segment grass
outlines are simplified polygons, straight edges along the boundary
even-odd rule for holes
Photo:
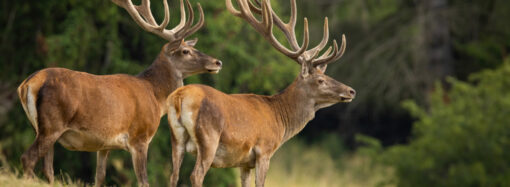
[[[392,172],[391,169],[372,164],[370,159],[359,154],[348,154],[341,152],[337,152],[342,148],[336,147],[334,143],[327,146],[305,144],[298,139],[292,139],[279,149],[271,160],[270,168],[266,180],[265,186],[270,187],[290,186],[295,187],[332,187],[336,186],[353,187],[360,187],[383,186],[381,182],[390,177]],[[72,180],[68,175],[64,174],[56,175],[55,184],[49,185],[43,177],[35,179],[25,179],[21,177],[20,172],[5,167],[7,163],[2,161],[2,157],[0,154],[0,161],[5,168],[0,168],[0,186],[19,186],[38,187],[61,186],[88,186],[92,185],[81,182]],[[238,182],[235,184],[240,187],[239,174],[235,177]],[[151,184],[158,186],[158,181],[151,181]],[[329,143],[337,141],[325,141]],[[338,151],[333,154],[332,151]],[[256,178],[252,175],[252,179]]]
[[[291,141],[287,143],[279,150],[275,154],[271,161],[270,169],[266,181],[266,186],[271,187],[283,186],[304,187],[312,186],[317,187],[346,186],[344,187],[362,187],[379,186],[383,180],[390,176],[391,170],[387,168],[380,167],[372,164],[368,158],[358,155],[343,155],[338,158],[334,158],[330,153],[319,146],[308,146],[296,141]]]
[[[0,186],[12,186],[35,187],[58,187],[62,186],[73,187],[77,187],[90,186],[83,183],[79,181],[73,181],[69,176],[65,175],[59,175],[63,177],[60,178],[56,178],[58,179],[52,184],[51,185],[44,180],[38,178],[32,179],[27,179],[20,177],[18,176],[20,176],[19,172],[10,170],[11,169],[4,168],[0,168]]]
[[[23,178],[21,174],[18,170],[11,168],[8,163],[6,158],[2,153],[2,148],[0,143],[0,186],[7,186],[9,187],[14,186],[19,187],[17,186],[30,187],[58,187],[62,186],[71,187],[84,187],[91,186],[84,183],[80,181],[73,181],[69,175],[62,173],[59,175],[55,175],[55,181],[53,184],[49,184],[44,178],[44,180],[40,178],[36,177],[32,179]]]

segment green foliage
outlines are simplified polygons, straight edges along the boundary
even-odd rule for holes
[[[356,136],[356,142],[360,143],[362,145],[361,147],[357,149],[357,152],[362,155],[374,158],[376,158],[383,149],[383,148],[380,141],[379,140],[369,136],[358,134]]]
[[[410,144],[390,147],[382,156],[383,161],[395,168],[398,186],[510,186],[510,151],[506,148],[510,147],[510,115],[510,78],[510,59],[499,68],[494,70],[486,70],[472,75],[469,82],[463,82],[450,78],[451,89],[445,91],[438,83],[430,101],[430,108],[426,110],[417,106],[415,102],[408,101],[403,104],[413,115],[419,119],[414,125],[414,136]]]

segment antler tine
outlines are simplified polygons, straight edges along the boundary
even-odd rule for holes
[[[155,28],[154,25],[151,25],[146,22],[145,21],[140,15],[137,10],[136,6],[132,4],[133,3],[129,0],[112,0],[114,3],[123,8],[127,10],[130,15],[139,26],[146,30],[154,29]]]
[[[296,42],[294,29],[296,16],[294,15],[289,23],[285,24],[281,20],[274,12],[271,7],[269,0],[264,0],[261,4],[261,8],[256,7],[250,0],[236,0],[240,10],[238,10],[233,7],[232,0],[226,0],[227,8],[233,15],[243,18],[270,42],[277,50],[301,64],[302,59],[299,57],[304,53],[308,47],[309,41],[308,26],[308,22],[305,17],[304,22],[303,43],[301,47]],[[274,24],[276,24],[279,29],[284,33],[292,49],[289,49],[280,43],[275,37],[272,30]],[[262,20],[260,21],[252,15],[252,11],[259,12],[262,14]],[[295,15],[295,5],[291,13]],[[291,0],[293,1],[295,4],[295,0]]]
[[[203,26],[205,21],[204,17],[204,13],[200,3],[197,3],[197,5],[199,9],[199,15],[200,13],[199,21],[184,34],[184,35],[188,36],[186,35],[191,35],[193,33],[197,31]]]
[[[163,22],[156,28],[161,31],[162,31],[166,28],[169,23],[169,16],[170,18],[169,8],[167,0],[163,0],[165,16]],[[152,15],[151,13],[150,16],[154,21],[154,19]],[[150,7],[148,7],[149,11],[150,13]],[[148,2],[149,2],[148,0],[144,0]],[[148,4],[150,3],[146,3]]]
[[[173,41],[180,40],[193,33],[203,26],[203,11],[199,4],[200,14],[200,19],[197,25],[191,27],[193,22],[194,15],[192,7],[188,0],[186,0],[186,6],[190,14],[186,20],[186,15],[183,0],[180,1],[181,19],[179,24],[174,28],[170,30],[164,29],[169,25],[170,19],[169,6],[167,0],[163,0],[164,9],[165,15],[164,19],[161,24],[158,25],[154,18],[150,9],[150,0],[142,0],[141,5],[135,5],[129,0],[111,0],[116,4],[126,10],[138,25],[147,31],[155,34],[171,42]]]
[[[275,37],[272,31],[272,26],[273,22],[269,21],[268,22],[271,26],[269,33],[270,41],[277,49],[291,58],[296,60],[300,65],[302,61],[298,58],[307,50],[309,42],[308,23],[307,18],[304,18],[304,31],[303,38],[304,36],[303,46],[300,48],[297,42],[294,30],[295,24],[295,19],[293,22],[292,20],[287,24],[283,24],[283,27],[278,26],[286,36],[288,40],[291,45],[292,50],[288,49],[279,42]],[[274,20],[281,20],[274,12],[271,7],[269,0],[265,0],[263,4],[263,13],[267,14],[271,19],[269,19],[278,22]],[[292,47],[294,42],[296,46]],[[296,0],[291,0],[294,1]]]
[[[226,0],[226,6],[228,11],[235,16],[240,17],[241,17],[241,12],[239,10],[235,9],[232,3],[232,0]]]
[[[325,52],[318,58],[320,59],[325,58],[331,53],[332,49],[331,45],[326,51],[327,52]]]
[[[296,1],[294,0],[290,0],[291,4],[291,15],[288,23],[284,23],[280,17],[271,9],[270,10],[274,19],[273,20],[274,22],[277,26],[284,34],[285,35],[292,50],[296,50],[300,49],[300,48],[297,41],[295,33],[295,27],[297,20],[297,8]],[[262,10],[254,4],[253,4],[251,0],[249,0],[249,6],[251,10],[257,14],[262,14]],[[262,4],[258,0],[254,0],[259,6]]]
[[[278,16],[276,20],[277,24],[281,24],[280,23],[287,26],[290,33],[286,35],[292,48],[300,48],[297,46],[299,46],[297,42],[295,33],[295,28],[297,20],[297,9],[296,0],[292,0],[290,1],[291,5],[291,13],[289,22],[286,24],[284,24]],[[274,11],[273,12],[275,15]]]
[[[135,7],[145,20],[149,22],[152,25],[156,25],[156,22],[151,12],[150,5],[150,1],[148,0],[143,0],[141,5]]]
[[[180,19],[181,17],[179,24],[173,29],[171,30],[179,30],[183,28],[186,22],[186,13],[184,5],[183,0],[180,0]]]
[[[271,5],[267,3],[264,3],[263,5],[262,14],[263,12],[262,20],[262,24],[267,32],[269,32],[271,36],[273,36],[273,32],[272,34],[273,28],[273,16],[271,12],[268,10],[270,10],[269,6]]]
[[[262,14],[262,9],[258,7],[254,4],[253,4],[252,0],[247,1],[249,2],[249,6],[251,10],[252,11],[256,13],[257,14]],[[262,6],[261,5],[260,1],[256,0],[254,0],[257,4],[258,6]]]
[[[257,20],[252,13],[249,8],[249,2],[248,4],[247,0],[236,0],[240,6],[241,10],[241,13],[244,14],[247,19],[249,19],[250,22],[256,24],[254,23],[259,23],[255,25],[258,27],[260,26],[260,21]]]
[[[194,12],[190,2],[188,1],[190,0],[186,0],[185,3],[187,11],[188,9],[189,14],[187,16],[186,21],[182,29],[176,30],[171,30],[175,32],[177,36],[183,35],[183,34],[187,33],[187,29],[185,28],[189,28],[192,24],[194,19]]]
[[[187,8],[190,13],[188,14],[187,21],[185,24],[185,28],[189,27],[193,24],[194,18],[194,13],[191,3],[190,4],[189,0],[186,0],[186,6]]]
[[[346,48],[346,40],[345,35],[342,35],[342,43],[340,49],[338,49],[338,45],[335,39],[333,42],[334,44],[334,49],[332,54],[328,56],[325,56],[330,53],[331,46],[320,58],[312,60],[312,63],[314,67],[321,65],[330,63],[336,61],[343,56],[344,53]]]
[[[308,61],[316,57],[321,50],[325,47],[329,39],[329,33],[328,18],[326,17],[324,21],[323,32],[323,37],[320,43],[315,47],[305,52],[305,55]]]

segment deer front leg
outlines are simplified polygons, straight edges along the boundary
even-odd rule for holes
[[[147,143],[141,143],[134,145],[130,146],[130,151],[134,168],[138,183],[138,186],[143,187],[147,187],[149,186],[147,173],[146,163],[147,165],[147,155],[148,147]]]
[[[240,168],[241,174],[241,179],[242,187],[249,187],[250,185],[251,179],[250,181],[251,175],[251,168]]]
[[[97,162],[96,171],[95,182],[95,186],[98,187],[102,186],[103,183],[105,178],[106,171],[107,159],[109,154],[109,150],[102,150],[97,152]]]
[[[258,158],[256,162],[256,180],[255,178],[256,187],[263,187],[264,185],[265,180],[267,172],[269,168],[270,159],[265,157],[260,157],[262,158]]]

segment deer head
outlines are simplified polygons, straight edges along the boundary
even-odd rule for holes
[[[139,26],[143,29],[169,41],[162,49],[159,56],[160,62],[167,63],[162,65],[171,66],[181,72],[183,77],[186,77],[195,74],[208,72],[211,73],[217,73],[221,70],[222,62],[201,52],[194,48],[199,39],[189,40],[185,41],[184,38],[192,34],[201,28],[204,23],[204,14],[201,6],[198,2],[198,6],[200,15],[198,22],[193,26],[194,15],[193,8],[188,0],[184,4],[183,0],[180,0],[180,6],[181,18],[180,22],[177,26],[170,30],[165,29],[169,23],[170,17],[167,0],[163,0],[165,15],[164,19],[161,24],[157,24],[151,12],[149,0],[142,0],[141,5],[135,5],[129,0],[111,0],[116,4],[126,10]],[[185,5],[189,13],[186,17]]]
[[[355,90],[348,86],[324,74],[325,68],[323,69],[317,67],[313,67],[313,65],[307,63],[302,65],[302,70],[299,77],[298,76],[295,82],[296,88],[298,88],[302,94],[306,95],[305,97],[313,100],[316,109],[323,108],[335,104],[339,102],[351,102],[354,98],[356,94]]]
[[[186,41],[182,40],[178,42],[171,43],[167,43],[163,48],[161,54],[166,60],[165,61],[171,64],[182,73],[183,77],[187,77],[191,75],[202,73],[218,73],[221,69],[222,65],[221,61],[201,52],[194,48],[195,44],[199,41],[196,37],[195,39]]]
[[[335,39],[332,44],[320,57],[319,54],[327,44],[329,37],[328,19],[325,17],[323,37],[320,43],[314,48],[307,50],[309,42],[308,23],[307,18],[304,18],[304,30],[302,46],[298,44],[295,33],[295,29],[297,14],[295,0],[291,0],[291,14],[289,22],[284,23],[272,9],[269,0],[255,1],[258,5],[253,4],[250,0],[236,0],[239,6],[240,10],[236,10],[230,0],[226,0],[227,8],[231,13],[246,20],[258,32],[264,36],[270,43],[275,48],[279,51],[295,61],[301,66],[301,70],[300,74],[296,79],[293,85],[300,94],[311,100],[315,103],[316,109],[326,107],[339,102],[350,102],[354,98],[356,94],[355,90],[350,87],[343,84],[324,74],[328,64],[341,58],[345,51],[346,45],[346,40],[344,35],[342,35],[342,43],[340,49]],[[273,33],[273,25],[276,25],[284,34],[290,46],[290,49],[281,44],[275,37]],[[262,16],[260,21],[254,17],[253,12]]]

